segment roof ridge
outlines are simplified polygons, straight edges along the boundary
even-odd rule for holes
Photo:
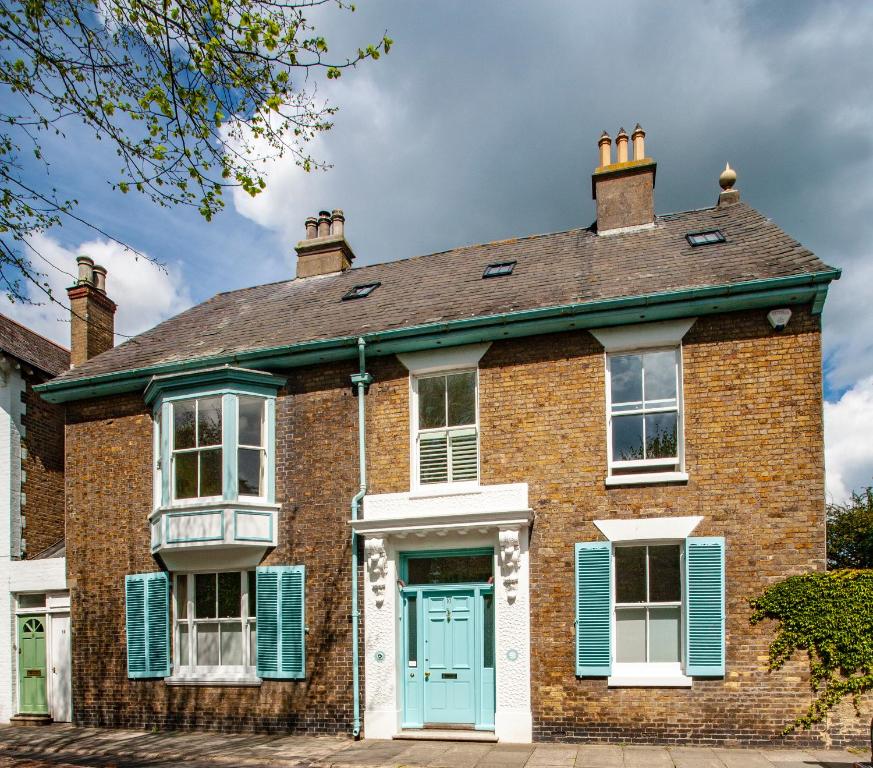
[[[578,232],[593,231],[594,223],[587,226],[573,227],[559,230],[471,243],[438,251],[417,254],[396,259],[391,259],[353,267],[335,275],[353,274],[364,270],[382,266],[449,254],[495,245],[500,245],[516,242],[522,242]],[[220,292],[198,303],[202,304],[215,298],[271,286],[297,283],[298,277],[289,279],[272,281]],[[708,211],[718,209],[718,204],[709,206],[655,215],[655,220],[671,220],[686,214]],[[319,277],[328,277],[332,275],[325,275]],[[309,277],[303,279],[309,282]]]

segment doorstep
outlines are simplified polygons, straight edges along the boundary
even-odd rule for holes
[[[10,725],[27,726],[32,726],[34,727],[50,725],[54,722],[52,718],[49,714],[17,714],[10,718]]]
[[[497,743],[498,739],[493,731],[481,731],[470,729],[446,729],[429,728],[425,729],[404,729],[391,738],[395,740],[451,741],[460,742]]]

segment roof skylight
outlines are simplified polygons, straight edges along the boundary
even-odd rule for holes
[[[485,269],[482,276],[484,278],[498,277],[511,275],[517,262],[513,260],[513,261],[500,262],[489,264]]]
[[[364,298],[368,296],[377,288],[382,284],[379,282],[374,282],[372,283],[364,284],[355,286],[346,293],[341,299],[344,301]]]
[[[726,236],[719,230],[710,230],[706,231],[686,234],[686,238],[692,247],[726,242]]]

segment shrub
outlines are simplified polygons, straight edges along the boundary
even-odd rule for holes
[[[779,670],[796,650],[805,650],[809,660],[812,690],[817,695],[805,714],[786,727],[783,733],[788,733],[799,727],[807,729],[824,718],[828,711],[846,696],[851,696],[857,710],[860,696],[873,689],[873,570],[842,570],[793,576],[770,587],[760,596],[749,601],[753,610],[752,625],[771,617],[779,622],[777,634],[769,649],[769,670]]]

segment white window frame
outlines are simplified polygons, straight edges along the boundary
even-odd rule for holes
[[[611,644],[610,653],[612,671],[608,679],[608,687],[691,687],[693,680],[684,673],[687,656],[685,633],[686,612],[684,539],[659,539],[627,540],[613,543],[610,562],[612,590],[611,599]],[[649,547],[678,544],[680,560],[680,601],[659,603],[617,603],[616,550],[622,547]],[[625,608],[647,608],[651,607],[680,607],[680,660],[676,662],[617,662],[617,612]],[[648,614],[646,620],[646,653],[649,654]],[[648,596],[648,553],[647,549],[646,560],[646,587]]]
[[[173,503],[196,503],[223,499],[224,494],[225,476],[225,421],[227,416],[225,404],[225,399],[221,393],[206,393],[172,400],[170,404],[170,417],[166,426],[169,430],[169,459],[171,464],[170,481],[170,498]],[[222,439],[219,444],[210,446],[200,446],[196,445],[199,439],[199,401],[217,398],[221,404],[221,419]],[[205,451],[217,451],[221,458],[221,488],[219,493],[209,496],[199,496],[200,486],[200,471],[199,454]],[[178,498],[176,494],[176,457],[181,454],[190,454],[195,453],[198,457],[197,466],[197,485],[198,495],[192,497]],[[176,449],[175,444],[175,410],[178,404],[194,402],[195,406],[195,446],[191,448]]]
[[[410,376],[410,411],[412,428],[410,434],[411,478],[414,492],[438,493],[445,490],[458,491],[479,488],[481,468],[479,388],[479,371],[477,366],[434,371]],[[418,392],[419,382],[426,379],[446,377],[466,373],[474,373],[474,383],[475,424],[462,426],[419,429],[419,397]],[[447,454],[447,481],[443,483],[421,483],[419,454],[420,438],[421,434],[436,434],[444,431],[448,435]],[[475,428],[476,440],[476,480],[451,481],[451,452],[450,445],[452,432],[458,432]]]
[[[253,658],[252,648],[253,640],[252,628],[256,626],[256,616],[249,615],[249,572],[252,579],[256,578],[254,569],[224,571],[212,568],[212,570],[173,572],[172,607],[173,629],[173,674],[170,682],[198,681],[257,682],[256,664],[228,665],[197,665],[190,662],[196,658],[197,624],[240,624],[242,628],[242,659],[247,662]],[[196,575],[214,574],[227,572],[239,574],[241,585],[241,596],[240,617],[196,619],[195,614],[195,593]],[[180,618],[178,579],[186,579],[186,593],[187,603],[186,618]],[[181,658],[181,625],[187,625],[188,658],[190,664],[182,666],[179,662]],[[220,651],[220,633],[219,629],[219,655]]]
[[[606,446],[607,452],[607,485],[632,484],[648,482],[666,482],[688,480],[684,470],[685,464],[683,373],[683,361],[682,344],[623,350],[605,353]],[[666,351],[673,352],[675,356],[676,394],[676,406],[654,407],[646,407],[644,401],[637,410],[627,410],[613,413],[611,383],[611,363],[613,358],[618,357],[649,354]],[[643,416],[655,413],[673,413],[677,413],[677,457],[635,460],[615,460],[613,456],[613,416],[638,415]],[[628,474],[623,470],[637,470]]]
[[[274,458],[270,456],[268,432],[268,413],[267,398],[261,395],[245,393],[239,393],[231,396],[235,399],[235,410],[236,455],[234,459],[237,467],[236,474],[236,498],[247,501],[266,501],[268,494],[269,474]],[[239,437],[239,402],[244,398],[257,399],[261,401],[262,410],[261,421],[261,437],[262,443],[259,447],[241,443]],[[259,449],[262,454],[260,485],[263,492],[259,495],[239,494],[239,449]]]

